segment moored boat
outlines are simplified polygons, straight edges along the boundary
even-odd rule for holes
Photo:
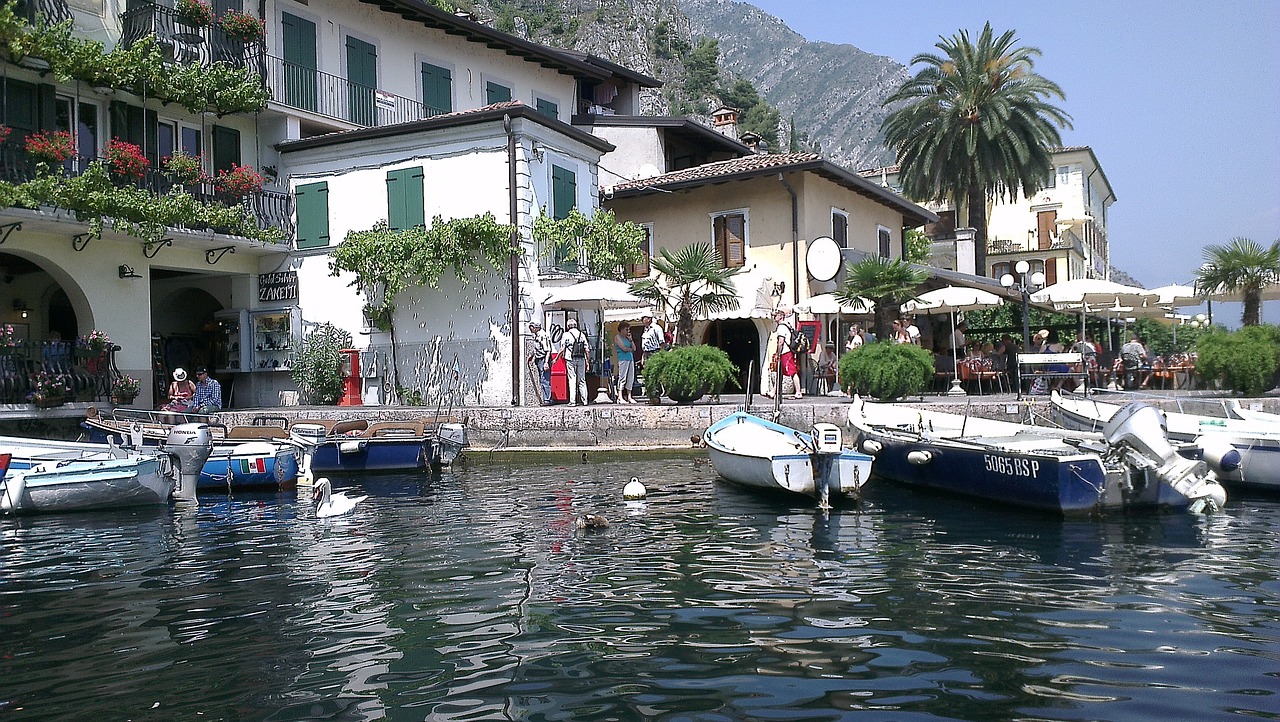
[[[874,455],[877,475],[906,484],[966,495],[998,503],[1074,515],[1117,509],[1167,508],[1200,511],[1221,508],[1226,495],[1204,462],[1180,458],[1161,432],[1157,409],[1140,403],[1130,406],[1099,434],[1085,434],[855,400],[848,413],[858,449]]]
[[[459,423],[438,423],[433,431],[425,421],[384,421],[370,422],[364,419],[341,420],[300,420],[289,425],[290,437],[308,448],[309,464],[304,459],[304,467],[315,473],[413,470],[430,467],[435,468],[450,466],[468,445],[465,427]]]
[[[818,498],[821,505],[826,506],[830,495],[856,496],[871,474],[872,457],[842,447],[840,430],[832,425],[820,423],[810,435],[739,410],[711,425],[702,436],[713,465],[723,478],[738,485],[755,489],[791,492]]]
[[[1228,418],[1178,412],[1162,412],[1169,440],[1174,443],[1183,456],[1205,460],[1225,485],[1280,491],[1280,425],[1267,418],[1270,414],[1248,419]],[[1092,398],[1081,398],[1054,393],[1051,397],[1051,412],[1053,421],[1067,428],[1087,430],[1101,428],[1121,409],[1121,405]]]

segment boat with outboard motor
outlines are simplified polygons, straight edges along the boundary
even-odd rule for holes
[[[312,473],[320,473],[413,470],[429,467],[438,468],[450,466],[468,445],[466,428],[460,423],[449,421],[404,420],[370,421],[366,419],[343,420],[298,420],[287,424],[290,438],[307,448],[308,459],[304,459],[303,466]],[[272,417],[262,417],[263,423],[269,423]]]
[[[1202,511],[1221,509],[1227,495],[1205,463],[1179,456],[1163,435],[1158,410],[1146,404],[1130,404],[1098,433],[1073,432],[855,399],[847,415],[858,449],[875,457],[876,474],[898,482],[966,495],[990,501],[1071,515],[1122,509],[1163,508]]]
[[[162,443],[174,425],[182,423],[204,423],[210,427],[213,446],[211,453],[202,470],[197,490],[226,492],[254,489],[293,489],[297,484],[303,447],[290,439],[287,431],[270,427],[240,426],[227,427],[200,415],[127,409],[100,411],[95,407],[90,407],[81,426],[86,432],[84,439],[92,443],[103,444],[110,442],[133,447],[152,446]]]
[[[1266,418],[1269,414],[1246,419],[1217,417],[1166,410],[1163,415],[1168,437],[1184,457],[1204,460],[1216,473],[1220,481],[1226,485],[1280,491],[1280,425]],[[1100,429],[1123,407],[1119,404],[1106,402],[1094,397],[1079,397],[1054,392],[1050,400],[1052,421],[1066,428],[1088,430]],[[1237,414],[1249,413],[1239,408]]]
[[[804,433],[742,411],[736,411],[710,426],[702,436],[713,466],[723,478],[738,485],[753,489],[790,492],[816,497],[821,507],[829,507],[831,495],[856,497],[870,476],[872,468],[872,456],[843,448],[840,428],[830,424],[816,424],[812,433]]]
[[[11,456],[9,468],[0,486],[0,512],[15,514],[79,511],[165,504],[171,500],[194,501],[197,478],[212,448],[208,426],[201,424],[185,424],[173,428],[165,443],[153,449],[131,449],[78,442],[64,442],[0,436],[0,453]]]

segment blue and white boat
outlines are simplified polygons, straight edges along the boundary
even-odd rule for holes
[[[856,436],[857,448],[874,456],[877,475],[905,484],[965,495],[1003,504],[1073,515],[1115,510],[1154,509],[1205,511],[1220,509],[1227,496],[1205,462],[1180,457],[1162,433],[1158,409],[1141,403],[1128,406],[1098,433],[1065,432],[1061,430],[858,400],[849,408],[848,421]]]
[[[1238,415],[1250,415],[1252,418],[1227,418],[1171,411],[1162,412],[1169,439],[1185,457],[1207,460],[1223,484],[1234,487],[1246,487],[1259,490],[1280,491],[1280,423],[1276,423],[1277,415],[1242,410],[1238,406],[1232,412]],[[1101,428],[1123,407],[1119,404],[1104,402],[1093,397],[1083,398],[1055,393],[1051,397],[1052,420],[1060,425],[1070,429],[1092,430]],[[1234,462],[1224,466],[1221,459],[1228,459]],[[1233,449],[1236,457],[1229,456]]]
[[[710,426],[702,436],[713,465],[721,476],[732,483],[752,489],[790,492],[818,498],[821,506],[828,506],[830,495],[857,496],[871,474],[872,456],[842,447],[840,430],[831,424],[818,424],[810,435],[741,411],[737,411]]]
[[[308,450],[311,459],[303,464],[312,474],[327,473],[409,470],[450,466],[468,445],[465,427],[458,423],[440,423],[432,431],[424,421],[370,421],[363,419],[340,420],[295,421],[289,428],[290,437]]]

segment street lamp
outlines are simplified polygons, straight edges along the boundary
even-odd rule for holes
[[[1004,288],[1021,292],[1022,302],[1023,348],[1028,347],[1030,339],[1029,324],[1029,309],[1030,295],[1044,286],[1045,282],[1045,276],[1040,270],[1027,276],[1030,269],[1029,261],[1021,260],[1015,264],[1015,270],[1018,275],[1016,279],[1013,274],[1005,273],[1000,279],[1000,283]],[[1019,399],[1021,394],[1021,378],[1020,363],[1018,366]],[[1019,356],[1024,352],[1019,351]]]

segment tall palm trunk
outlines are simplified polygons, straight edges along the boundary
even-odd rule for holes
[[[979,276],[987,276],[987,251],[988,247],[987,234],[986,193],[979,184],[971,184],[967,190],[968,220],[969,226],[975,230],[974,241],[975,274]]]
[[[1261,291],[1246,291],[1243,297],[1243,304],[1242,325],[1247,326],[1257,326],[1261,324],[1260,316],[1261,296]]]

